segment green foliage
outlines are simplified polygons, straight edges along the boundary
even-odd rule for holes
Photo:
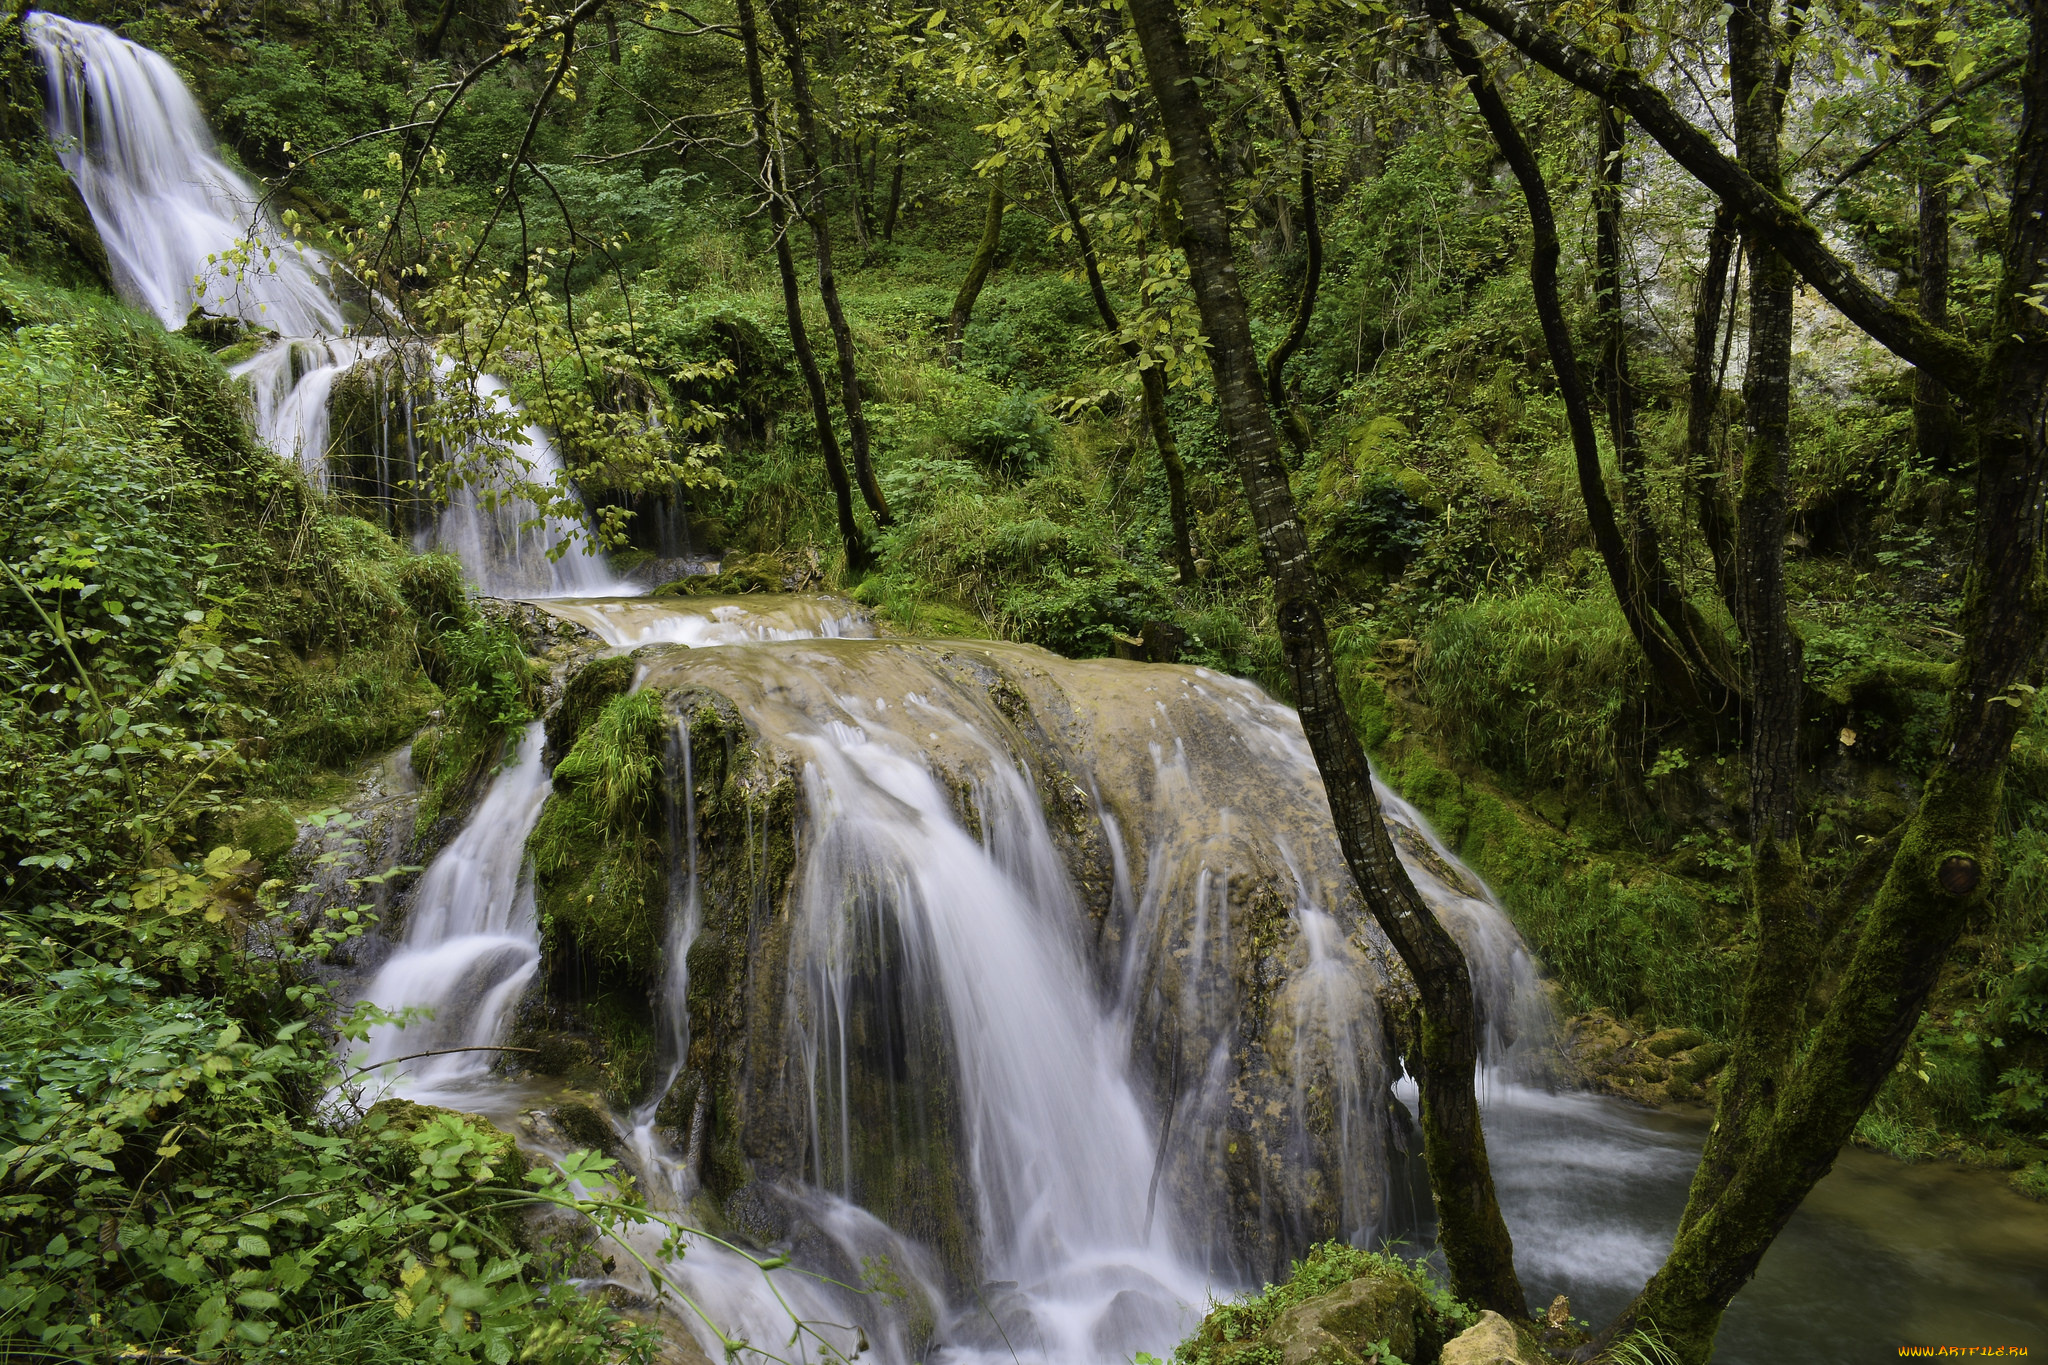
[[[1614,777],[1621,759],[1626,712],[1641,702],[1646,666],[1610,593],[1576,597],[1545,587],[1514,596],[1489,596],[1447,610],[1429,627],[1419,668],[1426,697],[1442,732],[1457,752],[1525,781],[1583,784]]]

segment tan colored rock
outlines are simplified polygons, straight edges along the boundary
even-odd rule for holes
[[[1509,1321],[1491,1310],[1485,1310],[1476,1324],[1446,1344],[1440,1358],[1440,1365],[1546,1365],[1544,1357],[1533,1348],[1525,1345]]]

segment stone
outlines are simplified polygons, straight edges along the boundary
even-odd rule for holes
[[[1263,1343],[1278,1350],[1281,1365],[1368,1365],[1379,1357],[1373,1346],[1384,1341],[1387,1351],[1404,1360],[1419,1359],[1417,1321],[1428,1322],[1428,1308],[1422,1293],[1411,1280],[1394,1273],[1374,1273],[1361,1276],[1284,1311],[1262,1335]]]
[[[1476,1324],[1447,1343],[1440,1357],[1440,1365],[1545,1365],[1543,1356],[1524,1344],[1509,1321],[1491,1310],[1485,1310]]]

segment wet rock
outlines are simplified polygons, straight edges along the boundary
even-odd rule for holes
[[[1479,1322],[1444,1345],[1439,1365],[1544,1365],[1545,1356],[1524,1343],[1508,1320],[1490,1310],[1482,1311]]]

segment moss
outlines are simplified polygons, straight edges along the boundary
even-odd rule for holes
[[[1283,1356],[1281,1345],[1260,1339],[1276,1328],[1290,1311],[1323,1298],[1334,1300],[1357,1281],[1382,1278],[1413,1289],[1415,1309],[1408,1337],[1416,1343],[1416,1359],[1433,1359],[1444,1341],[1477,1320],[1477,1312],[1453,1298],[1422,1266],[1388,1254],[1369,1252],[1334,1241],[1313,1246],[1305,1258],[1294,1262],[1288,1281],[1213,1307],[1193,1334],[1174,1349],[1173,1365],[1278,1365]],[[1327,1327],[1342,1330],[1342,1320],[1330,1322]]]
[[[553,772],[554,791],[529,841],[543,923],[543,948],[551,959],[575,958],[587,970],[629,979],[644,979],[661,959],[667,886],[659,792],[668,727],[658,698],[651,694],[623,694],[606,701]]]
[[[631,690],[637,667],[629,657],[613,655],[593,660],[573,675],[564,689],[561,701],[545,723],[547,761],[560,764],[590,723],[609,702]]]
[[[665,583],[652,590],[655,596],[735,595],[753,593],[780,593],[784,591],[788,570],[778,555],[764,554],[731,554],[724,559],[717,574],[693,575]]]

